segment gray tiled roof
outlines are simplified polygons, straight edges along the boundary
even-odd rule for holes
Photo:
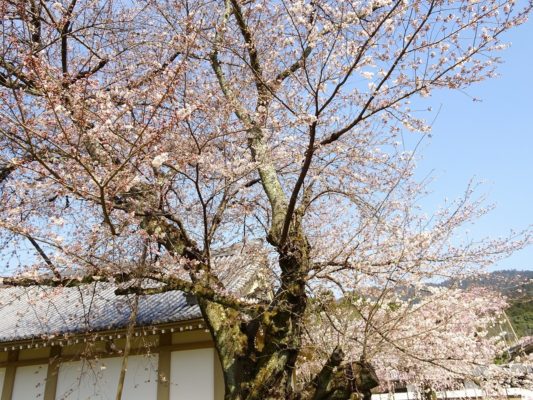
[[[28,288],[3,288],[0,292],[0,342],[49,337],[53,335],[96,331],[126,327],[131,310],[127,296],[116,296],[114,293],[116,286],[106,283],[97,283],[81,287],[59,288],[34,287]],[[188,305],[182,292],[168,292],[151,296],[140,296],[139,300],[137,325],[148,325],[192,319],[202,317],[197,305]]]
[[[0,342],[5,342],[36,338],[48,338],[55,335],[70,333],[82,333],[127,327],[131,310],[131,297],[115,295],[116,286],[109,283],[96,283],[80,287],[59,288],[43,287],[0,287]],[[149,296],[139,296],[137,326],[149,326],[163,323],[184,321],[202,317],[198,306],[187,302],[183,292],[173,291]],[[219,275],[229,291],[236,293],[248,293],[258,272],[257,259],[248,254],[232,251],[225,251],[214,257],[215,266],[219,271]]]

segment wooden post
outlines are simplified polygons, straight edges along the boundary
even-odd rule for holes
[[[16,365],[13,363],[17,362],[19,350],[13,350],[8,352],[8,362],[13,364],[7,366],[6,369],[1,397],[1,400],[11,400],[14,387],[16,372]]]
[[[157,400],[170,400],[170,383],[171,361],[171,352],[169,347],[172,343],[172,333],[166,333],[159,336],[159,347],[160,347],[158,359],[158,371],[157,394]]]
[[[221,363],[215,347],[213,350],[214,358],[213,362],[214,372],[213,370],[214,376],[214,400],[224,400],[225,389],[224,378]]]
[[[47,373],[44,395],[44,400],[55,400],[56,396],[57,385],[59,368],[60,364],[61,348],[60,346],[53,346],[50,350],[50,358]]]

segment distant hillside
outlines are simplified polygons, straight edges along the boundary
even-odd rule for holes
[[[511,321],[516,332],[519,337],[533,335],[533,271],[501,270],[479,276],[480,277],[466,279],[459,282],[459,287],[464,289],[472,287],[484,287],[500,293],[507,297],[510,306],[506,311],[507,315]],[[450,285],[450,281],[443,284]]]
[[[511,299],[533,299],[533,271],[502,270],[500,271],[496,271],[478,276],[479,277],[465,279],[459,282],[459,287],[463,288],[476,287],[482,287],[491,289],[500,293]]]

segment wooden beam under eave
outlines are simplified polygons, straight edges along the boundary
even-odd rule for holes
[[[92,340],[96,337],[98,341],[106,341],[112,339],[119,339],[125,336],[126,332],[126,328],[114,329],[94,332],[80,333],[73,336],[69,335],[64,337],[59,336],[53,339],[44,340],[35,338],[24,340],[18,340],[0,343],[0,352],[7,352],[11,349],[19,348],[17,349],[47,348],[59,345],[64,347],[86,342]],[[139,326],[135,331],[135,337],[140,337],[158,335],[170,331],[174,333],[192,332],[205,331],[205,325],[202,319],[196,317],[196,319],[160,324],[152,326]]]

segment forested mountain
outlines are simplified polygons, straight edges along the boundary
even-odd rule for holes
[[[466,288],[476,286],[485,287],[501,293],[510,299],[531,298],[533,297],[533,270],[501,270],[481,275],[475,278],[469,278],[461,281],[458,285],[462,288]]]

